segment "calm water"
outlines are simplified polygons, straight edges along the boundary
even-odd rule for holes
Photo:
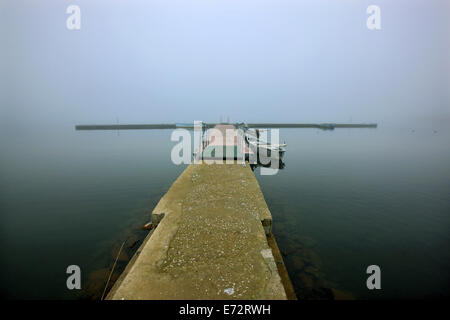
[[[260,176],[257,168],[256,173],[274,220],[274,232],[291,277],[300,297],[308,298],[321,297],[321,288],[334,288],[358,298],[415,298],[448,296],[450,257],[450,164],[449,131],[434,132],[430,129],[386,128],[381,127],[375,130],[343,129],[327,132],[308,129],[287,129],[280,132],[281,139],[288,143],[284,169],[274,176]],[[4,136],[1,142],[0,169],[1,251],[1,293],[7,298],[55,298],[59,299],[98,298],[101,294],[110,268],[123,241],[126,249],[120,257],[117,271],[121,271],[146,234],[140,227],[150,219],[149,213],[185,167],[170,163],[170,130],[115,132],[75,132],[71,127],[54,134],[33,134]],[[82,270],[82,293],[67,290],[65,269],[70,264],[78,264]],[[375,292],[366,289],[366,267],[372,264],[380,265],[382,273],[382,290]]]

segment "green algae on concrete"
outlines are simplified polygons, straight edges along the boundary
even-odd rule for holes
[[[175,182],[153,211],[152,221],[160,223],[138,252],[133,264],[115,285],[109,294],[107,299],[286,299],[286,295],[270,248],[266,238],[266,232],[270,232],[271,216],[257,181],[248,164],[244,166],[239,163],[227,164],[190,164]],[[265,232],[262,222],[266,224]]]

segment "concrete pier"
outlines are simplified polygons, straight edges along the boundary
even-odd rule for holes
[[[279,250],[269,246],[268,240],[271,236],[272,218],[257,181],[249,165],[243,166],[240,161],[232,164],[191,164],[178,178],[153,210],[152,217],[153,224],[158,226],[146,239],[122,275],[111,290],[107,298],[116,300],[129,299],[285,299],[295,297],[280,255],[275,260],[273,250]]]
[[[194,161],[178,178],[152,212],[152,224],[154,228],[149,234],[109,293],[106,299],[297,299],[272,231],[272,218],[257,181],[246,159],[255,154],[244,140],[242,128],[312,128],[331,131],[337,128],[376,128],[378,124],[292,123],[270,123],[228,124],[204,123],[197,121],[192,124],[129,124],[77,125],[75,130],[126,130],[149,129],[194,129],[194,135],[200,131],[202,141],[194,151]],[[232,160],[220,164],[196,163],[202,160]],[[204,135],[202,130],[214,128],[220,135]],[[230,136],[226,133],[235,130]],[[285,165],[278,159],[280,165]]]

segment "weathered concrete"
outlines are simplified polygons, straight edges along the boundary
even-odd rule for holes
[[[236,164],[191,164],[179,177],[153,211],[153,222],[160,222],[152,234],[138,251],[138,255],[108,295],[108,299],[286,299],[286,294],[271,250],[267,241],[266,232],[270,233],[271,215],[268,209],[257,181],[249,165]],[[262,221],[267,225],[265,232]]]
[[[288,300],[297,300],[296,294],[285,265],[283,260],[282,255],[279,249],[276,241],[274,236],[271,232],[267,237],[269,247],[272,249],[273,256],[277,266],[279,274],[281,278],[281,281],[284,287],[286,295]]]

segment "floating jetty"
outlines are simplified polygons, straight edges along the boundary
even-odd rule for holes
[[[152,223],[154,227],[108,294],[107,299],[116,300],[139,299],[296,299],[294,291],[272,232],[272,217],[255,176],[248,162],[238,160],[221,164],[191,163],[173,184],[154,209],[152,213]],[[218,126],[219,130],[230,129]],[[228,141],[228,145],[234,145],[233,141]]]

